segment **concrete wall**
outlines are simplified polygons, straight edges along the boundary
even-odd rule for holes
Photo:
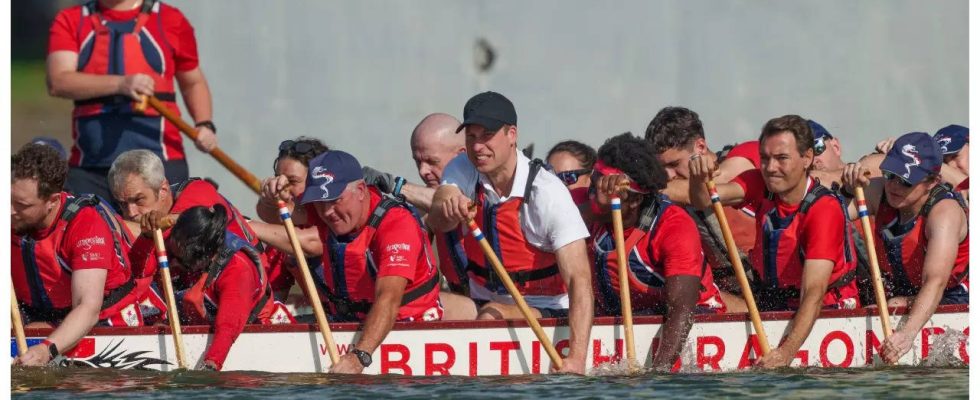
[[[846,157],[857,158],[882,138],[918,130],[932,132],[948,123],[968,123],[968,5],[966,0],[914,1],[883,0],[785,1],[543,1],[312,1],[211,0],[207,1],[175,1],[196,27],[203,67],[213,90],[222,147],[256,174],[268,177],[279,140],[310,134],[359,157],[363,163],[418,180],[408,147],[410,131],[424,115],[441,110],[461,117],[463,103],[476,92],[491,89],[505,94],[517,105],[521,146],[534,142],[539,156],[557,141],[572,138],[597,146],[607,137],[629,130],[642,135],[647,123],[662,106],[685,105],[700,113],[712,146],[755,138],[767,118],[794,112],[816,120],[843,139]],[[207,157],[191,152],[192,174],[216,177],[227,195],[249,213],[255,197]],[[496,57],[486,72],[477,67],[485,53],[476,43],[483,38]]]

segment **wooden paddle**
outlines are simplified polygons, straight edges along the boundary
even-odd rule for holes
[[[470,219],[468,225],[471,234],[479,243],[484,253],[491,263],[494,272],[498,275],[508,292],[512,297],[541,344],[543,345],[548,355],[556,369],[561,369],[563,365],[563,361],[553,345],[541,327],[538,321],[532,313],[524,298],[514,284],[510,276],[506,271],[487,240],[474,220]]]
[[[625,335],[625,343],[628,363],[630,369],[637,365],[636,359],[631,302],[630,287],[629,283],[626,251],[624,241],[624,232],[621,205],[621,200],[618,194],[611,197],[611,205],[612,219],[618,266],[619,288]]]
[[[284,224],[303,277],[303,283],[310,302],[313,308],[315,317],[331,360],[332,365],[336,365],[339,361],[339,354],[317,291],[305,257],[298,238],[295,229],[288,207],[284,201],[279,200],[278,204],[280,216]]]
[[[141,112],[145,110],[147,105],[158,111],[161,115],[176,126],[182,132],[193,140],[197,140],[197,131],[169,109],[154,96],[142,96],[140,101],[136,102],[133,107],[134,111]],[[219,148],[217,146],[208,153],[214,158],[234,175],[240,179],[256,193],[261,193],[261,181],[253,174],[236,162]]]
[[[16,343],[18,351],[18,355],[22,355],[26,353],[28,348],[26,341],[26,336],[24,330],[24,326],[18,306],[18,302],[12,281],[11,283],[11,317],[13,328],[15,333]]]
[[[713,179],[709,179],[706,183],[707,188],[710,195],[714,213],[719,222],[727,249],[728,255],[741,288],[748,310],[763,356],[767,355],[770,351],[769,343],[761,321],[754,297],[745,273],[743,265],[736,246],[719,196]]]
[[[881,273],[879,268],[871,225],[865,197],[863,187],[857,185],[855,188],[855,199],[864,234],[867,251],[871,266],[872,281],[881,322],[883,334],[886,339],[893,333],[890,324],[889,312],[883,286]]]
[[[187,366],[183,343],[181,327],[177,310],[178,305],[176,304],[169,267],[169,263],[164,242],[163,234],[161,229],[154,229],[153,236],[157,254],[158,265],[160,272],[160,277],[163,287],[168,310],[168,318],[172,333],[177,361],[179,368],[186,370]]]

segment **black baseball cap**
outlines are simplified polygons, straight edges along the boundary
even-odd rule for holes
[[[479,125],[484,127],[488,131],[495,132],[500,129],[503,125],[517,125],[517,117],[515,109],[511,101],[501,94],[490,91],[475,95],[465,103],[463,115],[464,121],[456,130],[457,134],[461,131],[468,125]]]

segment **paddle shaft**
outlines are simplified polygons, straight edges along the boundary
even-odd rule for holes
[[[619,290],[625,335],[627,358],[630,366],[636,365],[635,342],[633,331],[633,324],[630,289],[628,275],[626,252],[624,241],[624,232],[621,205],[621,200],[619,196],[614,196],[611,200],[611,206],[613,230],[618,264]]]
[[[197,140],[197,131],[169,109],[154,96],[143,96],[142,101],[137,102],[133,109],[139,112],[143,111],[147,105],[158,111],[161,115],[176,126],[182,132],[193,140]],[[208,153],[216,160],[253,190],[257,194],[261,193],[261,181],[253,174],[236,162],[219,148],[217,146]]]
[[[13,328],[15,333],[16,343],[19,355],[24,355],[27,351],[28,347],[26,343],[26,336],[24,331],[24,327],[20,312],[18,307],[18,303],[15,291],[14,290],[13,284],[11,281],[11,316]]]
[[[290,240],[293,251],[303,277],[303,282],[309,301],[313,308],[315,317],[328,352],[332,365],[336,365],[339,361],[339,354],[316,288],[300,243],[289,211],[285,203],[281,199],[278,203],[280,216],[283,222]]]
[[[884,291],[882,279],[875,248],[874,239],[865,197],[863,187],[857,185],[854,189],[855,199],[865,239],[865,245],[871,265],[870,267],[875,296],[881,322],[883,334],[886,339],[891,335],[892,331],[890,323],[889,311],[887,305],[887,300]]]
[[[728,256],[740,285],[757,338],[763,355],[768,355],[770,348],[767,336],[764,330],[752,291],[745,273],[743,265],[732,235],[722,204],[713,180],[709,180],[705,183],[710,195],[714,213],[719,222],[727,249]]]
[[[478,226],[475,221],[471,219],[467,222],[471,234],[479,243],[484,253],[489,260],[494,271],[498,276],[524,316],[529,325],[546,351],[550,359],[557,369],[561,369],[563,365],[563,361],[553,345],[541,327],[538,321],[532,313],[524,298],[514,284],[510,276],[506,271],[487,240]]]
[[[161,229],[154,229],[153,236],[157,254],[158,265],[168,311],[168,318],[174,342],[175,350],[179,368],[186,369],[187,365],[182,337],[182,332],[175,299],[171,276],[169,268],[169,263],[164,242],[163,234]]]

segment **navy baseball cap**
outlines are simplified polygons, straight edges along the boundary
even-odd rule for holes
[[[814,140],[831,139],[835,138],[824,127],[815,121],[811,120],[807,120],[809,126],[813,134]]]
[[[31,139],[30,143],[49,146],[53,148],[58,152],[62,159],[67,159],[67,153],[65,149],[61,143],[56,139],[50,137],[42,136],[38,136]]]
[[[880,165],[880,169],[901,177],[913,185],[919,183],[928,176],[938,174],[943,162],[943,155],[937,143],[929,134],[922,132],[912,132],[899,137],[895,142]]]
[[[963,148],[965,144],[969,143],[969,128],[959,125],[952,124],[938,130],[933,137],[939,147],[941,152],[945,155],[958,153]]]
[[[516,111],[511,101],[501,94],[491,91],[487,91],[476,95],[469,99],[464,106],[464,121],[456,130],[457,133],[461,131],[468,125],[479,125],[484,127],[487,131],[494,132],[498,130],[504,125],[517,125],[517,119]]]
[[[322,201],[328,202],[337,200],[342,194],[349,183],[363,179],[363,174],[361,166],[355,157],[345,152],[336,150],[330,150],[316,157],[309,162],[309,169],[304,193],[301,199],[300,204]]]

